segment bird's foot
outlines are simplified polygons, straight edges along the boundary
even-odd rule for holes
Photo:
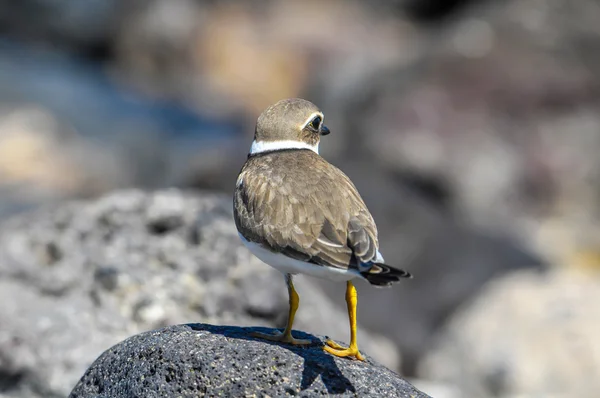
[[[324,350],[333,355],[339,357],[350,357],[358,359],[358,360],[365,361],[365,357],[360,353],[357,346],[351,344],[350,347],[346,348],[338,344],[332,340],[327,340],[323,348]]]
[[[290,333],[280,332],[276,332],[276,334],[270,334],[258,332],[253,332],[251,335],[254,337],[271,341],[278,342],[295,345],[308,345],[312,344],[312,340],[299,339],[295,339]]]

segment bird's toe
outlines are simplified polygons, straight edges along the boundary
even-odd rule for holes
[[[365,357],[360,353],[357,347],[351,347],[345,348],[330,340],[329,339],[323,349],[327,352],[335,356],[340,357],[347,357],[354,358],[361,361],[365,361]],[[333,345],[330,345],[329,342],[333,342]],[[340,348],[334,348],[338,346]]]

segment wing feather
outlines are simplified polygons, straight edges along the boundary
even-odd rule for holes
[[[318,264],[345,269],[354,268],[361,270],[368,263],[375,260],[378,250],[377,230],[373,219],[355,186],[345,174],[311,151],[301,151],[296,153],[284,152],[265,155],[260,162],[252,158],[248,160],[241,172],[243,183],[238,186],[234,198],[236,225],[245,237],[274,251],[282,252],[291,257]],[[309,174],[301,165],[311,164]]]

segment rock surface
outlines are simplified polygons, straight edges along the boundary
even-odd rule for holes
[[[600,278],[596,275],[558,270],[545,273],[527,271],[515,272],[489,284],[475,301],[454,316],[436,346],[421,364],[420,375],[456,386],[463,390],[462,396],[477,397],[551,397],[563,398],[574,397],[588,398],[597,397],[600,390],[600,341],[598,334],[600,327]]]
[[[233,222],[231,198],[207,194],[193,195],[174,190],[147,194],[140,191],[118,192],[90,202],[76,202],[24,215],[7,222],[0,227],[0,393],[10,397],[65,397],[84,371],[101,352],[129,336],[168,325],[197,321],[218,324],[282,327],[287,315],[287,292],[281,275],[255,258],[241,245]],[[348,320],[345,311],[338,309],[309,278],[298,277],[296,283],[301,301],[294,328],[347,341]],[[388,367],[398,368],[397,348],[387,340],[359,330],[359,342],[363,350]]]
[[[313,339],[315,344],[308,347],[296,347],[257,340],[249,335],[257,328],[246,328],[200,324],[191,324],[170,327],[137,335],[109,349],[94,362],[70,394],[70,398],[88,398],[100,396],[107,398],[128,397],[156,397],[161,396],[176,397],[219,396],[237,397],[260,396],[300,396],[307,397],[336,395],[341,396],[402,397],[418,398],[427,396],[386,368],[377,364],[370,358],[365,362],[334,357],[322,351],[320,338],[302,333],[298,333],[300,337]]]

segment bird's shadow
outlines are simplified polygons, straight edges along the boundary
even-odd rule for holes
[[[296,346],[279,342],[275,342],[252,336],[252,333],[257,332],[273,334],[278,330],[262,327],[215,326],[205,324],[187,324],[193,331],[206,331],[213,334],[219,334],[225,337],[251,341],[256,341],[266,344],[274,345],[288,350],[304,359],[303,371],[300,388],[304,390],[310,387],[319,375],[329,394],[338,394],[346,392],[356,392],[354,385],[351,382],[340,370],[333,356],[323,350],[323,343],[321,339],[313,335],[300,331],[294,330],[293,335],[297,338],[310,340],[314,343],[306,346]],[[351,361],[351,359],[344,358],[343,360]]]

